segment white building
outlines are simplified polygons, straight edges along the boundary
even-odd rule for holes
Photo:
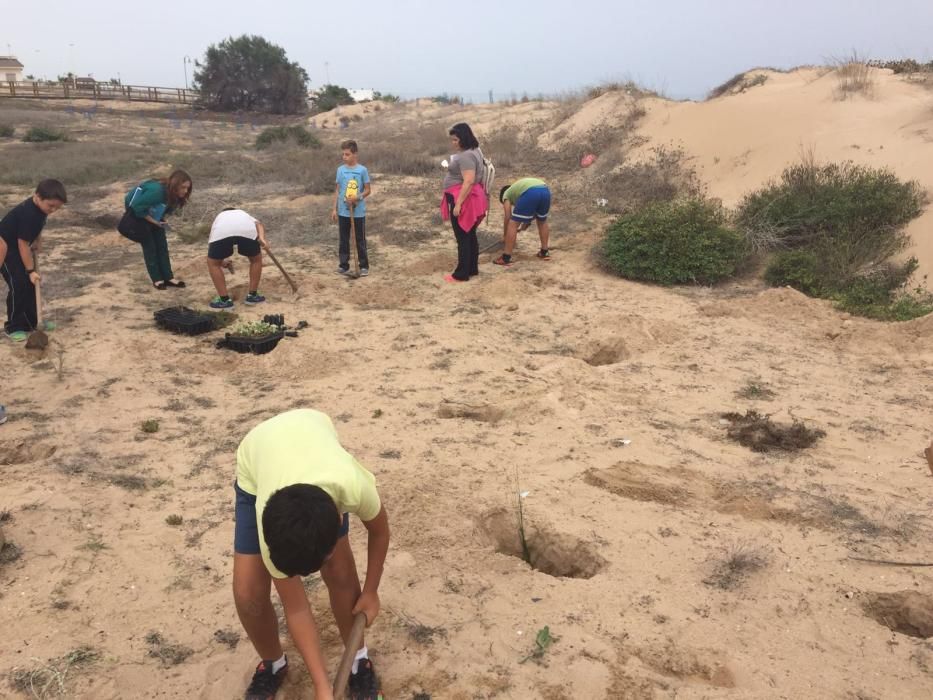
[[[355,102],[359,102],[373,100],[375,97],[375,89],[351,89],[353,88],[347,90]]]
[[[24,66],[14,56],[0,56],[0,78],[4,82],[18,82],[24,80]]]

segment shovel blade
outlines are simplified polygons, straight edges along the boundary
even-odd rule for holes
[[[49,343],[48,335],[42,330],[36,330],[30,333],[27,339],[25,347],[29,349],[45,349]]]

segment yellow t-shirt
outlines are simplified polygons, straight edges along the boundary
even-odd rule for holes
[[[339,513],[351,512],[365,522],[377,517],[382,507],[375,485],[375,477],[340,445],[333,423],[325,413],[309,409],[297,409],[280,414],[257,425],[243,439],[237,451],[237,484],[245,492],[256,496],[256,515],[262,559],[274,578],[287,578],[272,564],[263,534],[262,515],[265,505],[272,494],[282,488],[296,484],[307,484],[318,486],[333,498]]]

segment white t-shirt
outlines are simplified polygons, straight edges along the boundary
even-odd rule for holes
[[[231,209],[218,214],[213,222],[209,238],[209,244],[217,241],[232,237],[241,237],[253,240],[258,239],[258,232],[256,226],[257,220],[241,209]]]

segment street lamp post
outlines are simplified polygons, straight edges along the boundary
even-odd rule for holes
[[[189,86],[187,72],[187,67],[192,61],[189,56],[185,55],[183,61],[185,80],[185,88],[187,91]]]

